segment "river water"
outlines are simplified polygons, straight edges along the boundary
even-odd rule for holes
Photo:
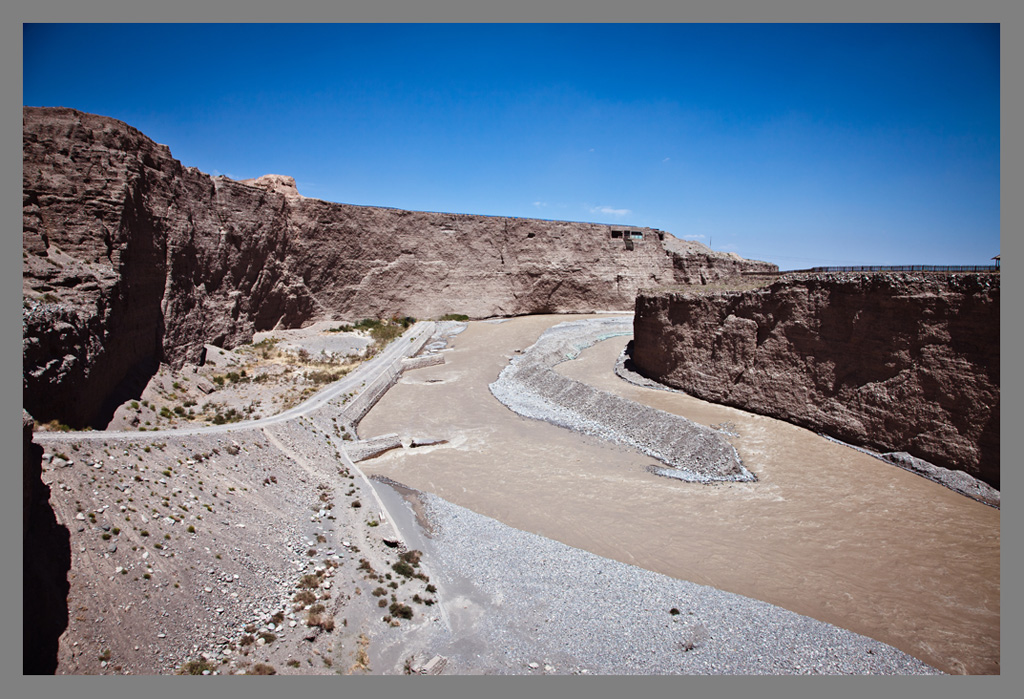
[[[709,403],[681,394],[633,386],[614,375],[612,367],[629,337],[608,339],[556,368],[564,375],[712,427],[726,422],[737,436],[730,439],[759,482],[699,485],[656,476],[645,469],[656,462],[642,454],[514,414],[495,399],[487,388],[517,350],[527,349],[552,324],[585,316],[528,316],[501,322],[474,322],[451,342],[445,364],[408,372],[364,418],[358,429],[362,439],[395,431],[419,439],[445,439],[446,444],[393,451],[359,465],[368,473],[384,475],[516,527],[598,554],[665,574],[760,599],[886,642],[948,673],[999,673],[1000,591],[1000,512],[881,461],[784,422]]]

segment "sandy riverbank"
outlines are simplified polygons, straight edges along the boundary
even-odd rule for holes
[[[999,673],[999,512],[928,481],[786,423],[627,384],[612,373],[627,337],[606,341],[557,368],[567,375],[667,411],[674,411],[709,427],[727,423],[738,436],[730,439],[759,482],[710,486],[677,482],[648,473],[651,458],[512,413],[490,396],[487,387],[511,358],[534,342],[544,329],[568,317],[523,317],[500,323],[474,323],[453,341],[445,366],[428,367],[405,376],[360,424],[361,437],[396,431],[448,440],[444,446],[390,452],[363,464],[366,471],[384,475],[510,525],[624,563],[772,603],[885,642],[950,673]]]

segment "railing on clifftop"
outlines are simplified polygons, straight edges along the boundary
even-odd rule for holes
[[[843,272],[1000,272],[999,265],[903,265],[901,266],[843,266],[821,267],[799,270],[792,270],[785,273],[820,273]]]

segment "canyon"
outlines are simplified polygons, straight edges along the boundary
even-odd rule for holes
[[[763,288],[741,292],[641,294],[637,297],[632,361],[642,374],[703,399],[782,419],[854,444],[886,452],[904,452],[942,468],[965,472],[998,489],[1000,481],[1000,373],[999,274],[789,274]]]
[[[442,623],[411,581],[404,601],[428,605],[406,626],[380,624],[373,571],[354,555],[360,551],[382,571],[398,556],[384,511],[361,513],[377,492],[356,465],[379,439],[396,448],[364,468],[457,504],[479,481],[494,491],[495,518],[527,531],[508,511],[518,500],[544,502],[551,539],[567,531],[577,547],[628,563],[647,533],[617,543],[620,530],[645,526],[636,514],[672,495],[705,503],[722,561],[750,547],[729,528],[755,499],[774,500],[779,479],[767,447],[729,448],[730,467],[751,476],[711,488],[665,476],[627,445],[609,446],[507,410],[487,390],[466,391],[467,375],[483,387],[553,320],[540,315],[634,311],[631,368],[699,398],[773,417],[855,444],[962,471],[999,488],[999,275],[783,275],[774,265],[723,253],[650,227],[404,210],[328,202],[300,195],[293,177],[272,175],[238,181],[184,166],[164,147],[121,121],[66,108],[25,108],[23,137],[23,460],[25,609],[49,609],[25,635],[26,673],[171,672],[214,656],[233,672],[255,670],[258,659],[303,672],[292,655],[322,654],[316,672],[368,671],[357,651],[395,635],[387,659],[371,654],[380,672],[400,673],[410,633]],[[450,313],[476,320],[466,337],[486,340],[406,363],[369,388],[353,373],[351,395],[332,383],[316,413],[220,432],[182,425],[179,434],[88,431],[105,428],[160,377],[176,391],[205,364],[213,372],[218,349],[251,348],[257,333],[376,318],[443,318]],[[922,514],[936,501],[974,518],[956,529],[964,550],[983,549],[976,577],[985,585],[983,617],[963,621],[978,649],[929,652],[913,630],[887,638],[948,672],[998,673],[998,511],[902,480],[909,475],[893,468],[902,498],[913,492]],[[281,630],[299,583],[313,574],[338,583],[317,593],[346,630],[304,630],[297,606],[287,618],[304,635]],[[613,481],[601,510],[608,541],[596,542],[573,510],[536,486],[582,498],[578,477]],[[607,420],[611,402],[625,427],[657,440],[660,425],[632,416],[636,405],[611,394],[638,390],[608,373],[596,416]],[[683,563],[662,573],[765,599],[770,573],[751,588],[737,575]],[[574,362],[536,369],[534,383],[558,385],[571,401],[599,389],[563,375]],[[513,458],[525,475],[485,472],[500,456],[480,457],[478,440],[496,450],[509,433],[519,436]],[[836,613],[828,599],[797,611],[848,628],[857,614]],[[281,639],[250,653],[242,630],[270,623]],[[501,414],[461,433],[435,404],[480,416]],[[464,450],[465,468],[445,487],[435,487],[427,462],[450,468]],[[133,633],[148,628],[150,600],[161,612],[162,634],[140,645]],[[693,429],[733,440],[730,413]],[[452,394],[414,411],[413,390]],[[849,469],[828,476],[868,501]],[[819,500],[803,471],[788,494]],[[556,477],[566,454],[591,470]],[[882,612],[855,630],[875,637],[886,622]],[[406,439],[411,410],[431,428]],[[622,479],[642,485],[644,498],[628,500]],[[719,518],[720,501],[730,498],[736,513]],[[866,561],[878,557],[872,545],[857,541]],[[638,554],[649,571],[662,552]],[[923,567],[942,546],[918,551]],[[423,462],[415,474],[400,467],[405,459]],[[666,531],[688,532],[670,517]]]
[[[205,343],[228,348],[249,342],[256,331],[297,326],[323,319],[404,316],[426,318],[457,312],[475,318],[540,313],[630,309],[639,288],[669,284],[708,284],[752,271],[774,271],[776,266],[717,252],[651,228],[493,216],[426,212],[333,203],[300,196],[291,177],[272,175],[241,181],[207,175],[174,159],[169,149],[120,121],[64,108],[23,108],[23,406],[40,423],[56,420],[76,428],[105,426],[117,405],[136,395],[159,365],[202,364]]]

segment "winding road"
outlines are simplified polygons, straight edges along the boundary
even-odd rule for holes
[[[419,351],[434,332],[435,324],[429,321],[421,321],[416,323],[401,336],[389,344],[380,354],[365,362],[345,377],[331,384],[301,404],[277,414],[257,419],[221,425],[165,430],[131,432],[119,430],[115,431],[50,432],[37,430],[32,437],[38,443],[73,440],[107,440],[114,439],[155,440],[170,437],[219,434],[251,430],[284,422],[309,415],[341,395],[352,393],[354,399],[370,388],[383,377],[393,372],[402,359],[414,355]]]

